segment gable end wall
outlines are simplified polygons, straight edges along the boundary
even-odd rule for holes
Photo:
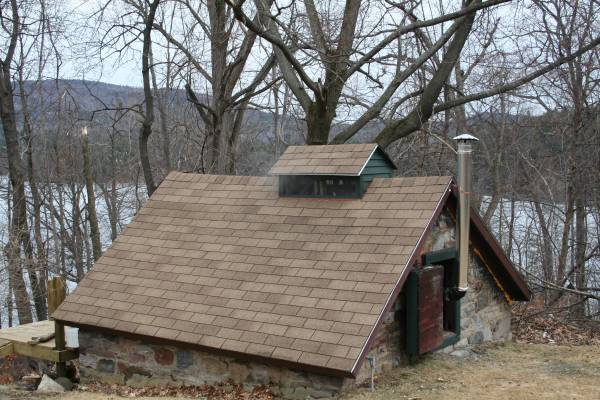
[[[511,316],[510,307],[481,260],[470,251],[469,290],[461,302],[461,338],[456,344],[439,350],[443,352],[449,352],[485,342],[496,341],[506,341],[511,339]],[[404,328],[405,324],[404,290],[402,290],[391,311],[387,314],[383,323],[377,333],[367,357],[372,357],[375,361],[375,373],[385,372],[395,367],[407,364],[409,359],[404,350],[405,346]],[[449,212],[444,210],[426,240],[423,253],[455,247],[456,230],[454,222]],[[360,383],[370,380],[371,371],[366,361],[362,367],[355,382]]]

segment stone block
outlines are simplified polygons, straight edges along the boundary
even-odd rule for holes
[[[186,369],[193,365],[194,364],[194,360],[192,351],[185,349],[181,349],[176,351],[176,364],[178,369]]]
[[[99,359],[96,366],[97,371],[110,374],[114,373],[115,369],[115,364],[114,360],[106,359]]]
[[[490,326],[484,326],[482,331],[483,341],[485,342],[494,340],[493,339],[493,335]]]
[[[235,382],[241,383],[246,381],[250,373],[249,368],[245,364],[239,363],[229,363],[229,370],[230,378]]]
[[[100,372],[95,369],[87,368],[80,368],[80,383],[89,383],[93,382],[100,381],[111,384],[124,384],[125,382],[124,375],[120,374],[108,374]]]
[[[97,357],[95,356],[89,355],[85,353],[84,354],[80,353],[79,359],[79,363],[81,367],[91,368],[95,369],[97,364]]]
[[[208,356],[203,358],[201,364],[201,368],[209,374],[215,376],[223,376],[227,374],[228,370],[228,366],[226,362],[216,357]]]
[[[136,364],[140,364],[145,362],[146,361],[146,357],[142,354],[136,352],[132,352],[130,353],[126,353],[127,355],[127,359],[129,363]]]
[[[270,372],[266,366],[260,364],[256,364],[252,369],[251,367],[249,380],[256,383],[258,385],[267,385],[271,383],[275,383],[278,382],[277,376],[275,376]]]
[[[481,331],[477,331],[472,335],[468,337],[468,343],[471,345],[475,345],[483,343],[484,337],[482,332]]]
[[[131,377],[135,375],[142,376],[147,378],[152,376],[152,373],[148,370],[142,367],[138,366],[131,366],[121,362],[116,364],[118,371],[125,376],[125,380],[128,381]]]
[[[509,318],[505,318],[498,321],[495,328],[493,335],[494,340],[510,340],[511,336],[511,321],[510,316]]]
[[[154,350],[154,360],[155,360],[157,364],[164,366],[168,366],[173,364],[174,360],[174,352],[169,349],[162,347],[161,347]]]

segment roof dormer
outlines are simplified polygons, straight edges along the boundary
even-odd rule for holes
[[[324,145],[318,146],[289,146],[268,173],[279,176],[279,196],[297,197],[360,198],[374,177],[391,177],[396,167],[389,157],[376,143],[365,144]]]

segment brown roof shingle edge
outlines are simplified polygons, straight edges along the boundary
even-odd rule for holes
[[[406,266],[398,280],[392,292],[389,296],[377,320],[368,336],[367,340],[364,344],[358,357],[355,361],[351,370],[351,374],[355,377],[358,373],[376,335],[375,334],[379,328],[385,317],[395,302],[410,272],[411,272],[425,242],[424,240],[431,231],[437,219],[444,208],[446,201],[451,193],[451,186],[454,181],[450,180],[449,181],[443,195],[441,196],[425,229],[422,233],[410,256]]]

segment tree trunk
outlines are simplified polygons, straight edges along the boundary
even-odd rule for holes
[[[72,204],[72,213],[73,217],[72,226],[73,231],[71,240],[72,242],[72,249],[76,272],[76,283],[80,282],[83,278],[85,274],[83,248],[83,239],[80,226],[81,224],[81,215],[79,203],[80,203],[80,192],[78,188],[76,188],[74,184],[71,184]]]
[[[307,133],[307,138],[306,143],[309,145],[326,145],[328,141],[333,119],[333,115],[327,108],[327,102],[319,99],[311,103],[310,110],[306,115]]]
[[[9,275],[13,280],[13,288],[17,305],[17,310],[20,324],[33,322],[29,300],[22,274],[20,255],[20,245],[27,242],[25,236],[29,235],[27,220],[27,208],[23,170],[20,147],[18,140],[12,84],[11,69],[12,59],[2,63],[0,82],[0,115],[6,143],[10,184],[12,188],[13,211],[11,225],[9,231],[7,255],[9,271]],[[16,2],[13,2],[13,24],[19,24]]]
[[[151,65],[151,75],[154,94],[157,100],[160,122],[160,128],[162,140],[162,146],[165,168],[167,173],[171,171],[170,148],[170,139],[167,128],[167,118],[166,105],[164,99],[164,91],[162,94],[158,87],[156,76],[155,68]],[[169,70],[170,63],[167,63],[167,70]]]
[[[563,285],[566,278],[566,266],[569,249],[569,240],[571,236],[571,228],[574,216],[575,210],[573,196],[573,189],[571,183],[568,183],[566,199],[566,209],[562,235],[560,253],[559,252],[558,262],[556,279],[559,285]]]
[[[554,261],[552,243],[552,238],[546,222],[546,218],[539,200],[534,198],[533,202],[540,226],[542,235],[542,255],[541,259],[542,263],[542,268],[544,272],[544,279],[548,282],[557,282],[554,273]]]
[[[6,303],[8,318],[8,327],[12,327],[13,325],[13,312],[14,314],[13,306],[12,291],[12,287],[9,283],[8,292],[8,294],[6,299]]]
[[[19,320],[19,324],[25,324],[33,322],[33,318],[30,303],[29,297],[27,293],[26,286],[23,276],[22,269],[18,252],[19,245],[9,241],[5,248],[5,252],[8,263],[8,276],[9,290],[14,294],[17,311],[17,315]],[[12,305],[12,299],[10,301]]]
[[[139,140],[139,146],[140,160],[148,194],[149,198],[156,189],[156,185],[153,176],[148,150],[148,141],[152,133],[152,127],[154,120],[154,108],[150,72],[152,60],[152,41],[151,34],[157,8],[159,4],[159,0],[153,0],[149,8],[148,14],[145,19],[145,25],[143,33],[142,68],[143,86],[144,90],[145,110],[144,117],[140,131]]]
[[[33,205],[33,210],[34,233],[37,255],[34,255],[33,248],[29,234],[23,236],[25,253],[27,260],[27,268],[28,276],[30,280],[36,314],[38,320],[47,320],[46,297],[46,290],[45,285],[47,274],[47,267],[45,250],[41,230],[41,202],[34,170],[33,159],[33,139],[28,102],[24,88],[24,84],[22,68],[19,68],[19,77],[18,84],[21,98],[21,102],[23,122],[23,131],[26,148],[27,171],[28,175],[29,187],[31,193]]]
[[[100,258],[102,252],[98,222],[95,203],[96,201],[94,186],[93,174],[91,162],[91,152],[89,147],[87,129],[85,126],[82,131],[82,138],[81,136],[82,145],[84,168],[84,172],[87,195],[87,203],[88,219],[90,226],[90,234],[92,242],[93,259],[96,261]]]
[[[578,198],[576,202],[575,219],[575,256],[574,275],[575,285],[578,290],[587,286],[586,283],[586,273],[585,268],[587,244],[587,212],[584,201],[582,199]],[[577,304],[573,310],[576,317],[585,318],[586,303],[585,301]]]

